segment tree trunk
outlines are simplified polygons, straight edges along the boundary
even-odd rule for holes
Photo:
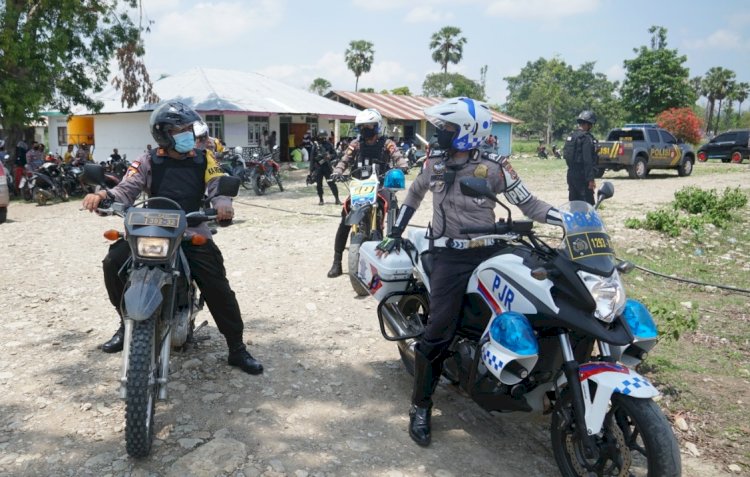
[[[358,82],[359,76],[356,76],[355,87],[355,93],[358,92]]]
[[[711,135],[712,130],[711,126],[712,126],[713,113],[715,104],[715,100],[711,99],[709,99],[708,110],[708,117],[706,127],[706,131],[707,135]]]
[[[720,116],[722,104],[722,100],[719,100],[719,106],[717,111],[716,128],[715,127],[717,135],[720,127]]]
[[[547,116],[546,141],[545,144],[550,144],[551,140],[551,134],[552,124],[551,126],[552,118],[552,108],[551,104],[548,105]]]

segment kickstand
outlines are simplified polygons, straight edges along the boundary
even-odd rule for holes
[[[207,340],[211,339],[209,335],[201,336],[196,336],[201,329],[205,327],[208,323],[208,321],[203,321],[202,323],[193,330],[191,342],[196,343]]]

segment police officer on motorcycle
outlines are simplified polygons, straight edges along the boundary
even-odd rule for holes
[[[218,186],[218,178],[223,174],[212,155],[195,146],[194,124],[202,120],[199,115],[184,103],[174,101],[164,103],[154,110],[150,119],[151,133],[159,147],[144,154],[130,165],[124,179],[114,188],[86,195],[82,207],[94,212],[102,199],[109,198],[124,204],[132,204],[144,189],[151,196],[167,197],[177,202],[187,212],[198,211],[205,194],[212,195]],[[214,242],[206,226],[204,231],[193,229],[210,239],[205,244],[198,246],[188,241],[181,243],[192,274],[220,332],[224,335],[229,349],[228,363],[250,374],[262,374],[263,365],[249,354],[243,341],[243,323],[238,303],[226,277],[222,254]],[[121,239],[111,245],[103,262],[104,278],[110,301],[119,312],[126,281],[119,272],[131,254],[127,241]],[[231,221],[234,214],[230,197],[216,196],[212,201],[220,223]],[[123,350],[124,326],[120,316],[120,327],[112,338],[100,347],[109,354]]]
[[[335,205],[342,205],[339,199],[338,188],[334,181],[331,177],[333,172],[331,162],[335,161],[336,153],[335,149],[328,139],[326,131],[322,129],[318,131],[317,139],[313,144],[313,155],[310,164],[310,174],[308,178],[308,183],[316,183],[316,188],[319,199],[319,205],[324,205],[322,180],[325,178],[335,199]]]
[[[596,150],[596,140],[590,131],[592,127],[596,122],[596,116],[592,111],[586,110],[580,113],[577,119],[578,129],[573,132],[566,138],[566,142],[563,148],[563,156],[568,166],[567,179],[570,201],[581,200],[594,206],[595,174],[595,165],[598,157]]]
[[[369,108],[362,111],[355,116],[355,126],[359,129],[360,137],[350,142],[339,162],[334,169],[331,179],[335,181],[342,179],[344,172],[354,159],[354,163],[367,162],[374,165],[382,186],[382,178],[389,169],[396,167],[408,173],[408,163],[395,142],[384,136],[385,128],[382,116],[376,109]],[[337,230],[334,243],[334,257],[332,266],[327,275],[331,279],[343,274],[341,260],[351,226],[344,224],[349,208],[349,201],[347,200],[342,209],[342,219]],[[378,207],[383,207],[380,198],[378,198]]]
[[[561,224],[560,215],[554,207],[532,196],[505,157],[480,151],[482,141],[491,132],[492,116],[487,106],[470,98],[461,97],[451,99],[424,110],[425,117],[437,128],[437,144],[443,155],[429,157],[419,175],[411,185],[391,233],[378,246],[380,256],[399,250],[403,231],[429,189],[433,197],[433,214],[430,235],[434,256],[430,282],[430,313],[424,332],[415,347],[415,367],[409,430],[410,437],[419,445],[426,446],[431,443],[431,418],[432,396],[441,375],[443,362],[456,332],[461,305],[468,282],[474,269],[497,252],[500,246],[494,240],[469,242],[474,237],[460,232],[463,227],[495,224],[494,201],[466,197],[460,192],[459,179],[466,177],[484,178],[495,193],[504,193],[507,201],[519,207],[528,217],[540,222]]]

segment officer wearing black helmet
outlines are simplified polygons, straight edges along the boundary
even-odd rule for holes
[[[308,183],[315,183],[317,194],[319,198],[319,205],[324,205],[323,192],[323,187],[322,183],[324,179],[326,180],[335,200],[335,205],[342,205],[339,196],[338,188],[332,177],[333,170],[332,161],[336,161],[336,152],[333,146],[329,141],[325,130],[322,129],[318,131],[317,140],[313,142],[313,152],[310,161],[310,174],[308,177]]]
[[[579,200],[594,204],[595,176],[595,165],[597,160],[596,141],[590,131],[596,121],[596,116],[592,111],[584,110],[577,117],[578,129],[573,132],[566,138],[566,142],[563,148],[563,156],[568,166],[567,179],[570,201]]]
[[[133,204],[143,190],[151,196],[159,196],[173,199],[187,212],[197,211],[205,194],[212,196],[218,186],[218,178],[224,174],[212,155],[196,146],[195,125],[201,122],[200,116],[184,103],[173,101],[161,104],[152,114],[150,120],[151,133],[159,147],[145,153],[131,164],[122,181],[112,189],[86,195],[83,201],[83,208],[94,212],[102,199],[109,197],[123,204]],[[211,238],[211,232],[203,222],[199,227],[188,228],[188,233],[198,233],[210,239],[206,244],[198,246],[186,240],[182,244],[192,274],[220,332],[224,335],[229,349],[228,364],[235,366],[250,374],[262,374],[263,365],[249,354],[243,341],[243,323],[238,303],[226,277],[222,254]],[[124,291],[125,281],[119,272],[131,254],[128,243],[122,239],[112,244],[103,262],[104,278],[110,301],[118,311]],[[211,200],[219,221],[230,221],[234,214],[230,197],[217,196]],[[111,353],[122,351],[124,342],[124,326],[120,316],[120,327],[112,338],[100,347],[104,352]]]

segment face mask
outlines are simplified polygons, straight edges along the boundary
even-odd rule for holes
[[[450,131],[442,129],[437,129],[437,142],[439,147],[444,150],[452,147],[453,140],[456,134],[456,131]]]
[[[195,147],[195,139],[194,135],[192,131],[184,131],[184,132],[174,135],[173,138],[175,142],[175,150],[180,153],[187,153]]]
[[[362,137],[366,139],[370,139],[376,135],[376,133],[374,129],[366,128],[364,128],[360,130]]]

